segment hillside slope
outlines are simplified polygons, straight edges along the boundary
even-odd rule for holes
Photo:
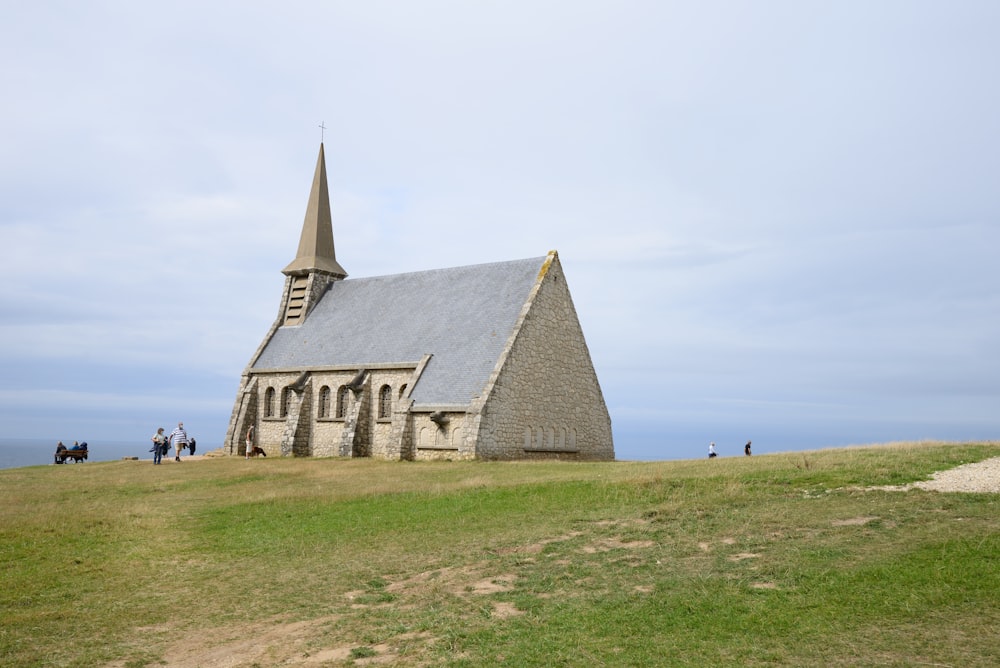
[[[735,666],[938,665],[991,666],[1000,664],[1000,495],[889,488],[929,479],[932,473],[1000,456],[1000,444],[930,444],[922,443],[710,460],[646,463],[392,463],[357,460],[244,459],[210,458],[187,465],[153,467],[148,461],[0,470],[0,569],[0,664],[7,666],[236,666],[445,665],[450,666],[731,665]]]

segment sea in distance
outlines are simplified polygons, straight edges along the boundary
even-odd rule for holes
[[[15,468],[40,465],[53,465],[57,440],[22,438],[0,438],[0,469]],[[149,451],[152,445],[148,440],[140,439],[136,441],[88,441],[88,458],[87,462],[102,462],[119,460],[128,457],[135,457],[152,460],[152,455]],[[201,454],[219,448],[218,444],[201,443],[199,438],[195,454]],[[72,446],[72,442],[63,442],[68,447]]]

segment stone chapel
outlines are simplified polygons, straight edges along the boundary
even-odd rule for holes
[[[614,460],[611,421],[557,253],[525,259],[349,280],[335,255],[324,151],[321,143],[296,258],[281,272],[286,276],[278,316],[242,373],[224,445],[227,455],[244,455],[247,431],[253,426],[253,442],[270,456],[365,457],[392,460],[476,459],[487,460],[554,459],[579,460]]]

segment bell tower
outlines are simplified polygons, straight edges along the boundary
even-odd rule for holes
[[[304,220],[296,258],[281,271],[288,277],[286,281],[287,290],[283,326],[293,326],[301,323],[315,303],[318,296],[322,294],[330,283],[346,278],[347,273],[336,260],[323,143],[321,143],[313,181]]]

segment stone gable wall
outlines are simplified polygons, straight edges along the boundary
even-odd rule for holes
[[[550,458],[581,460],[614,460],[614,450],[610,418],[558,257],[553,253],[542,270],[541,279],[522,317],[520,327],[507,349],[500,369],[495,371],[475,420],[478,427],[476,454],[479,458],[492,460]]]

